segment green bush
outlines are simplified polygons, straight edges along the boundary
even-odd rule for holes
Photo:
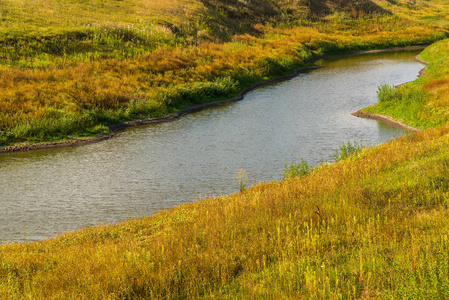
[[[387,84],[378,87],[377,95],[378,97],[378,102],[381,103],[392,103],[399,102],[401,98],[401,94],[399,90],[395,88],[395,86]]]
[[[292,163],[288,164],[285,165],[285,168],[282,174],[284,180],[298,176],[304,176],[309,174],[313,171],[312,170],[307,163],[302,157],[301,159],[301,163],[297,164]]]
[[[362,150],[364,148],[363,147],[362,143],[352,142],[354,143],[349,142],[345,143],[341,143],[343,144],[338,148],[337,148],[331,158],[337,162],[342,160]]]
[[[188,85],[177,87],[172,99],[169,100],[178,100],[191,103],[198,103],[207,102],[219,98],[223,97],[230,96],[238,91],[239,87],[239,82],[235,80],[230,77],[219,77],[213,81],[203,82],[196,82],[190,85]],[[167,103],[169,106],[173,101]],[[179,94],[180,98],[176,98]]]

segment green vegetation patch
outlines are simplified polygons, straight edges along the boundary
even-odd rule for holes
[[[449,121],[449,112],[447,108],[449,101],[449,87],[448,83],[449,69],[449,40],[443,40],[427,48],[421,53],[420,59],[430,62],[425,71],[425,75],[413,82],[397,88],[393,86],[385,85],[378,88],[378,102],[376,105],[363,109],[368,112],[387,115],[408,125],[422,129],[439,127],[446,125]]]

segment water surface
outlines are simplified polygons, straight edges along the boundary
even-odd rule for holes
[[[377,86],[385,83],[398,84],[415,79],[423,66],[411,59],[417,52],[396,52],[370,55],[341,57],[319,61],[317,64],[328,66],[275,85],[258,89],[246,95],[243,101],[223,107],[204,110],[184,117],[178,121],[129,129],[113,139],[85,146],[0,155],[0,242],[31,241],[45,239],[58,233],[101,223],[113,223],[133,217],[147,215],[178,204],[196,200],[205,195],[229,194],[237,191],[236,173],[240,169],[245,170],[251,183],[279,179],[286,163],[299,163],[302,157],[311,165],[330,159],[332,153],[343,142],[361,141],[366,145],[378,144],[398,136],[403,133],[376,121],[353,117],[350,113],[376,102]]]

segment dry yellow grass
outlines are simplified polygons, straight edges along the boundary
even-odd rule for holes
[[[444,0],[434,0],[430,1],[420,0],[415,0],[411,1],[405,0],[397,0],[393,1],[383,0],[374,0],[375,3],[393,13],[396,15],[407,18],[411,18],[415,20],[420,20],[429,23],[433,24],[437,24],[441,26],[448,25],[447,18],[447,13],[449,9],[449,3]]]

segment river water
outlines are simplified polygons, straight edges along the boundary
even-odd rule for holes
[[[335,149],[344,142],[361,142],[365,145],[380,144],[404,133],[376,121],[352,117],[351,113],[376,102],[377,87],[383,83],[398,84],[414,80],[423,66],[411,59],[418,52],[391,52],[387,53],[343,57],[321,60],[316,63],[328,67],[300,75],[296,78],[248,93],[242,101],[222,107],[209,109],[188,115],[174,122],[132,128],[120,133],[118,137],[98,143],[85,146],[0,155],[0,243],[42,240],[62,232],[103,223],[116,223],[122,220],[151,214],[178,204],[197,200],[209,195],[229,194],[238,191],[236,173],[242,168],[251,183],[279,179],[286,163],[299,163],[303,157],[311,166],[330,159]]]

